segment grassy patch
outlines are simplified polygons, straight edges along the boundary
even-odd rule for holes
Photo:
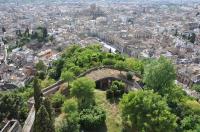
[[[122,121],[120,115],[120,111],[117,104],[111,104],[106,98],[106,93],[105,91],[95,90],[95,97],[97,105],[104,109],[106,112],[106,122],[107,132],[121,132],[122,130]]]

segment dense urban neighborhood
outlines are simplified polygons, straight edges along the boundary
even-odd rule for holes
[[[29,1],[24,0],[8,1],[0,0],[0,121],[0,132],[121,132],[198,132],[200,129],[200,1],[196,0],[173,0],[169,1],[161,0],[142,1],[138,0],[132,1],[124,0],[114,1],[110,0],[106,2],[101,0],[92,1],[88,0],[84,1],[78,0],[74,1],[66,0],[39,1],[35,0]]]

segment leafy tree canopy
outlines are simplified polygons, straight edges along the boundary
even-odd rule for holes
[[[170,61],[163,57],[160,57],[159,60],[155,61],[154,61],[148,65],[147,66],[144,71],[144,81],[148,88],[154,89],[156,91],[161,93],[162,94],[169,86],[173,84],[174,80],[176,79],[176,75],[175,70],[173,65]]]
[[[37,70],[38,71],[46,71],[47,67],[42,60],[39,60],[38,64],[37,62],[35,66]]]
[[[78,104],[76,99],[75,98],[71,98],[71,99],[66,100],[63,105],[62,107],[62,111],[65,113],[71,114],[69,113],[71,113],[79,111],[78,110]]]
[[[67,71],[63,71],[61,75],[62,80],[67,81],[69,85],[70,80],[71,82],[73,80],[75,76],[73,72]]]
[[[73,85],[71,89],[70,90],[71,95],[76,97],[77,98],[79,102],[79,106],[83,107],[87,107],[89,105],[94,102],[94,89],[96,86],[95,82],[94,81],[84,77],[83,78],[79,78],[73,82]]]
[[[55,130],[53,124],[52,124],[48,113],[45,107],[46,106],[41,105],[41,106],[36,114],[35,118],[34,127],[33,131],[36,132],[54,132]]]
[[[146,91],[139,90],[141,91],[131,92],[126,95],[124,95],[120,103],[120,105],[122,112],[122,117],[124,122],[131,122],[132,127],[136,130],[140,131],[157,132],[170,132],[174,131],[177,126],[176,121],[176,116],[170,112],[170,110],[165,99],[164,99],[159,95],[157,93],[153,93],[153,91],[145,90]]]
[[[181,127],[182,131],[187,132],[198,132],[200,129],[200,116],[198,115],[188,115],[190,116],[186,116],[181,122]]]
[[[106,119],[106,115],[105,111],[100,108],[95,106],[96,107],[92,107],[87,109],[83,109],[80,113],[80,123],[83,128],[87,130],[95,129],[100,128],[104,125]]]
[[[125,62],[127,66],[127,68],[133,71],[135,71],[141,74],[143,74],[144,70],[144,65],[142,61],[137,59],[131,58],[126,58]]]

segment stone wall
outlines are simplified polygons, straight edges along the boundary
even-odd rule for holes
[[[92,72],[92,71],[99,70],[105,68],[116,70],[118,70],[118,69],[111,65],[104,65],[106,66],[101,66],[92,68],[79,75],[78,77],[82,77]],[[134,72],[134,73],[137,77],[141,77],[141,76],[133,71],[130,72]],[[131,70],[126,69],[122,70],[125,71],[127,72]]]
[[[35,98],[31,97],[28,102],[29,108],[30,109],[31,109],[29,112],[29,114],[25,122],[23,127],[22,132],[32,132],[33,130],[33,126],[35,118],[35,112],[34,103],[34,99]],[[60,85],[64,83],[61,79],[60,81],[59,81],[52,85],[42,90],[42,92],[44,96],[48,96],[52,94],[53,94],[59,90]]]
[[[22,129],[22,132],[32,132],[33,130],[33,126],[35,118],[35,111],[34,104],[29,112],[28,116],[26,120]]]
[[[17,120],[12,120],[8,122],[0,132],[21,132],[22,130],[22,128],[20,124]]]

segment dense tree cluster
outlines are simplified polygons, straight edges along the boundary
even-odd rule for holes
[[[35,104],[34,104],[36,115],[35,113],[35,118],[33,131],[36,132],[54,132],[55,130],[54,124],[53,111],[50,100],[48,98],[44,98],[43,95],[41,91],[40,85],[37,78],[35,77],[33,81],[34,95]]]
[[[144,88],[137,91],[126,91],[126,85],[120,81],[113,81],[112,84],[105,93],[108,99],[113,98],[121,99],[119,104],[121,111],[122,124],[124,128],[124,131],[130,132],[134,131],[153,132],[169,132],[180,131],[187,132],[191,131],[198,132],[200,128],[200,104],[194,99],[186,95],[182,88],[175,83],[176,75],[174,66],[170,61],[163,57],[161,57],[157,60],[141,60],[125,57],[119,54],[107,53],[102,51],[100,45],[93,45],[83,48],[82,47],[75,45],[66,49],[59,60],[53,62],[52,67],[47,68],[41,60],[36,66],[38,73],[33,81],[33,89],[21,89],[15,93],[0,94],[0,121],[6,118],[16,118],[23,122],[27,113],[27,107],[26,103],[29,97],[33,94],[35,101],[35,106],[36,112],[34,128],[34,132],[67,132],[92,131],[99,129],[105,124],[106,116],[108,116],[104,109],[100,108],[95,99],[97,90],[95,90],[96,85],[94,81],[84,77],[77,78],[81,73],[91,68],[104,65],[108,65],[121,71],[127,71],[127,80],[133,81],[132,80],[134,74],[140,74],[144,84]],[[60,90],[49,98],[44,98],[41,91],[42,87],[45,87],[59,79],[61,79],[69,83],[65,86],[68,90],[68,95],[64,96]],[[58,121],[58,125],[54,129],[54,110],[58,114],[62,113],[62,118]],[[199,85],[194,85],[192,88],[199,92]],[[46,37],[46,31],[42,29],[43,33],[42,37]],[[26,31],[27,36],[29,31],[27,29]],[[118,102],[111,105],[118,105]]]
[[[94,98],[94,94],[95,82],[87,78],[83,77],[73,81],[72,86],[70,89],[70,94],[74,97],[70,99],[66,99],[62,106],[62,112],[66,113],[65,114],[64,117],[61,121],[60,125],[58,125],[57,130],[57,131],[62,132],[77,132],[81,129],[88,130],[96,129],[103,126],[104,125],[106,117],[105,111],[101,109],[96,106]]]
[[[35,67],[37,71],[36,76],[37,76],[39,80],[38,80],[41,86],[41,88],[45,88],[55,83],[56,81],[50,77],[48,76],[47,71],[48,68],[46,64],[41,60],[39,60],[35,65]]]
[[[28,108],[27,103],[28,99],[33,95],[33,89],[29,85],[25,87],[23,87],[13,91],[3,92],[0,93],[0,130],[3,127],[1,123],[4,119],[16,119],[21,123],[23,123],[27,117],[28,112]]]
[[[194,84],[192,87],[192,89],[200,93],[200,85],[198,84]]]
[[[47,67],[42,60],[39,60],[38,64],[37,62],[35,66],[37,71],[41,71],[45,72],[47,69]]]
[[[193,31],[192,33],[185,33],[181,34],[182,38],[185,39],[194,44],[196,40],[196,35]]]
[[[58,60],[54,62],[52,67],[49,71],[49,76],[54,79],[56,80],[60,78],[60,77],[63,72],[63,78],[65,74],[72,74],[69,72],[71,72],[76,76],[77,76],[81,73],[91,68],[100,66],[105,65],[113,66],[114,67],[120,69],[120,71],[125,70],[135,71],[136,72],[142,74],[143,72],[143,62],[139,60],[136,59],[126,58],[119,54],[115,54],[111,53],[103,52],[100,45],[91,45],[84,48],[81,47],[77,45],[75,45],[66,49],[62,55],[62,57]]]
[[[21,94],[11,93],[8,93],[4,94],[0,94],[0,122],[2,122],[5,118],[10,119],[17,119],[21,122],[23,122],[26,118],[28,110],[26,102],[24,102],[24,100],[22,96],[19,95]]]
[[[199,103],[192,98],[188,97],[181,87],[177,86],[174,82],[175,82],[176,76],[175,69],[171,62],[163,57],[161,57],[157,60],[139,60],[131,58],[124,57],[119,54],[108,53],[102,52],[100,47],[96,45],[91,46],[83,48],[78,47],[80,46],[75,45],[67,49],[62,56],[62,58],[53,66],[51,70],[56,71],[57,69],[60,73],[56,75],[59,79],[60,75],[62,79],[69,82],[82,72],[90,68],[103,65],[110,65],[120,70],[133,71],[143,77],[144,86],[144,90],[136,92],[131,92],[123,97],[120,103],[124,128],[128,131],[128,129],[140,131],[183,131],[196,130],[200,127],[191,123],[194,121],[198,122],[199,116]],[[91,111],[91,106],[95,106],[93,91],[95,87],[95,84],[85,78],[79,78],[73,82],[70,91],[71,95],[77,97],[78,111],[80,112],[84,110]],[[116,85],[117,81],[115,81],[107,91],[107,98],[119,97],[124,94],[124,86],[122,89],[120,85]],[[126,74],[128,80],[132,80],[132,78],[134,73],[130,72]],[[84,123],[80,123],[81,129]],[[83,118],[79,118],[79,121]],[[194,117],[194,120],[191,118]]]
[[[106,115],[105,111],[98,107],[94,106],[95,107],[91,107],[87,109],[83,109],[80,113],[80,123],[83,128],[87,130],[94,130],[100,128],[104,125],[106,117]]]
[[[23,31],[21,30],[23,29],[17,29],[15,32],[16,36],[16,40],[15,43],[11,43],[14,41],[10,41],[5,37],[6,38],[2,38],[4,43],[9,45],[8,51],[12,51],[12,49],[19,48],[23,47],[25,45],[29,45],[30,43],[31,42],[36,41],[38,46],[40,47],[43,45],[41,44],[49,41],[53,42],[53,36],[49,36],[48,33],[47,28],[45,27],[39,27],[34,30],[30,33],[30,31],[28,27]],[[3,31],[6,31],[5,28],[2,28]]]
[[[176,119],[177,124],[176,131],[197,131],[199,127],[190,120],[191,117],[195,117],[198,118],[200,113],[200,105],[197,101],[192,98],[187,96],[180,86],[178,86],[174,83],[176,76],[176,74],[173,66],[170,61],[163,57],[162,57],[158,60],[152,61],[145,69],[144,76],[144,80],[147,89],[153,89],[154,91],[159,93],[162,97],[166,98],[167,103],[168,105],[171,109],[170,111],[177,116],[177,121]]]
[[[136,131],[161,132],[173,132],[177,126],[176,121],[176,116],[170,112],[170,109],[167,104],[166,100],[161,97],[161,96],[151,91],[146,90],[144,91],[141,90],[136,92],[131,92],[123,97],[123,98],[120,105],[121,105],[122,111],[122,117],[125,124],[129,122],[130,122],[132,128]]]
[[[34,31],[33,31],[31,35],[31,39],[35,39],[39,41],[37,42],[47,42],[48,40],[48,32],[46,27],[39,27]]]

